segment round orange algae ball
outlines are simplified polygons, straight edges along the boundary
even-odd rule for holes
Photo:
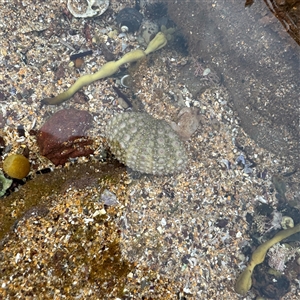
[[[7,156],[4,160],[3,165],[3,169],[6,174],[13,178],[20,179],[22,179],[27,176],[30,170],[30,164],[28,159],[24,156],[20,154],[14,154]]]

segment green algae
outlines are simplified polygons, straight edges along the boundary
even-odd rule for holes
[[[117,163],[109,164],[105,164],[98,162],[90,162],[86,164],[74,165],[67,168],[57,169],[47,174],[36,175],[33,179],[29,181],[24,185],[20,187],[18,191],[14,192],[8,196],[1,199],[0,204],[0,245],[3,238],[11,229],[14,224],[30,209],[36,207],[40,208],[49,206],[52,198],[51,196],[59,194],[71,186],[75,188],[83,188],[89,186],[97,186],[100,181],[102,185],[109,184],[110,182],[117,183],[125,169]]]

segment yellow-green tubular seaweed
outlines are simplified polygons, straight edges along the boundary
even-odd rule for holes
[[[241,273],[236,282],[235,286],[235,290],[238,294],[245,295],[250,289],[252,285],[252,281],[251,277],[255,266],[263,262],[265,258],[267,252],[270,247],[284,239],[300,231],[300,223],[292,228],[286,229],[279,232],[271,239],[265,242],[258,247],[253,253],[250,261],[248,265],[245,270]]]
[[[42,100],[42,103],[48,105],[56,105],[60,104],[69,99],[79,90],[84,86],[88,85],[95,81],[112,75],[117,72],[120,66],[126,63],[134,62],[159,49],[163,47],[167,44],[167,37],[163,32],[159,32],[149,44],[146,50],[144,51],[140,49],[134,50],[130,52],[125,54],[122,58],[117,61],[106,62],[102,67],[97,73],[82,76],[66,91],[53,98],[46,98]]]

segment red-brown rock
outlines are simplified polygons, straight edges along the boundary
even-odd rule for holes
[[[56,165],[63,165],[67,162],[69,158],[75,158],[81,156],[86,156],[93,153],[92,145],[93,141],[86,136],[85,133],[92,125],[93,118],[88,112],[74,109],[64,109],[59,111],[47,120],[37,133],[37,141],[41,154],[49,159]]]

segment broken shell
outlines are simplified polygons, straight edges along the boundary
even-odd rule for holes
[[[294,222],[292,218],[288,216],[283,216],[282,218],[281,225],[283,229],[293,228],[294,226]]]
[[[131,84],[132,86],[132,80],[130,76],[131,75],[126,74],[128,75],[124,75],[121,79],[120,81],[123,87],[129,88],[130,86]]]
[[[80,3],[73,4],[74,0],[68,0],[67,5],[68,8],[71,14],[76,17],[81,18],[92,17],[94,16],[103,14],[107,9],[109,5],[109,0],[81,0],[79,1]],[[86,7],[87,5],[86,11],[82,13],[82,8]],[[79,4],[82,2],[82,5]]]

